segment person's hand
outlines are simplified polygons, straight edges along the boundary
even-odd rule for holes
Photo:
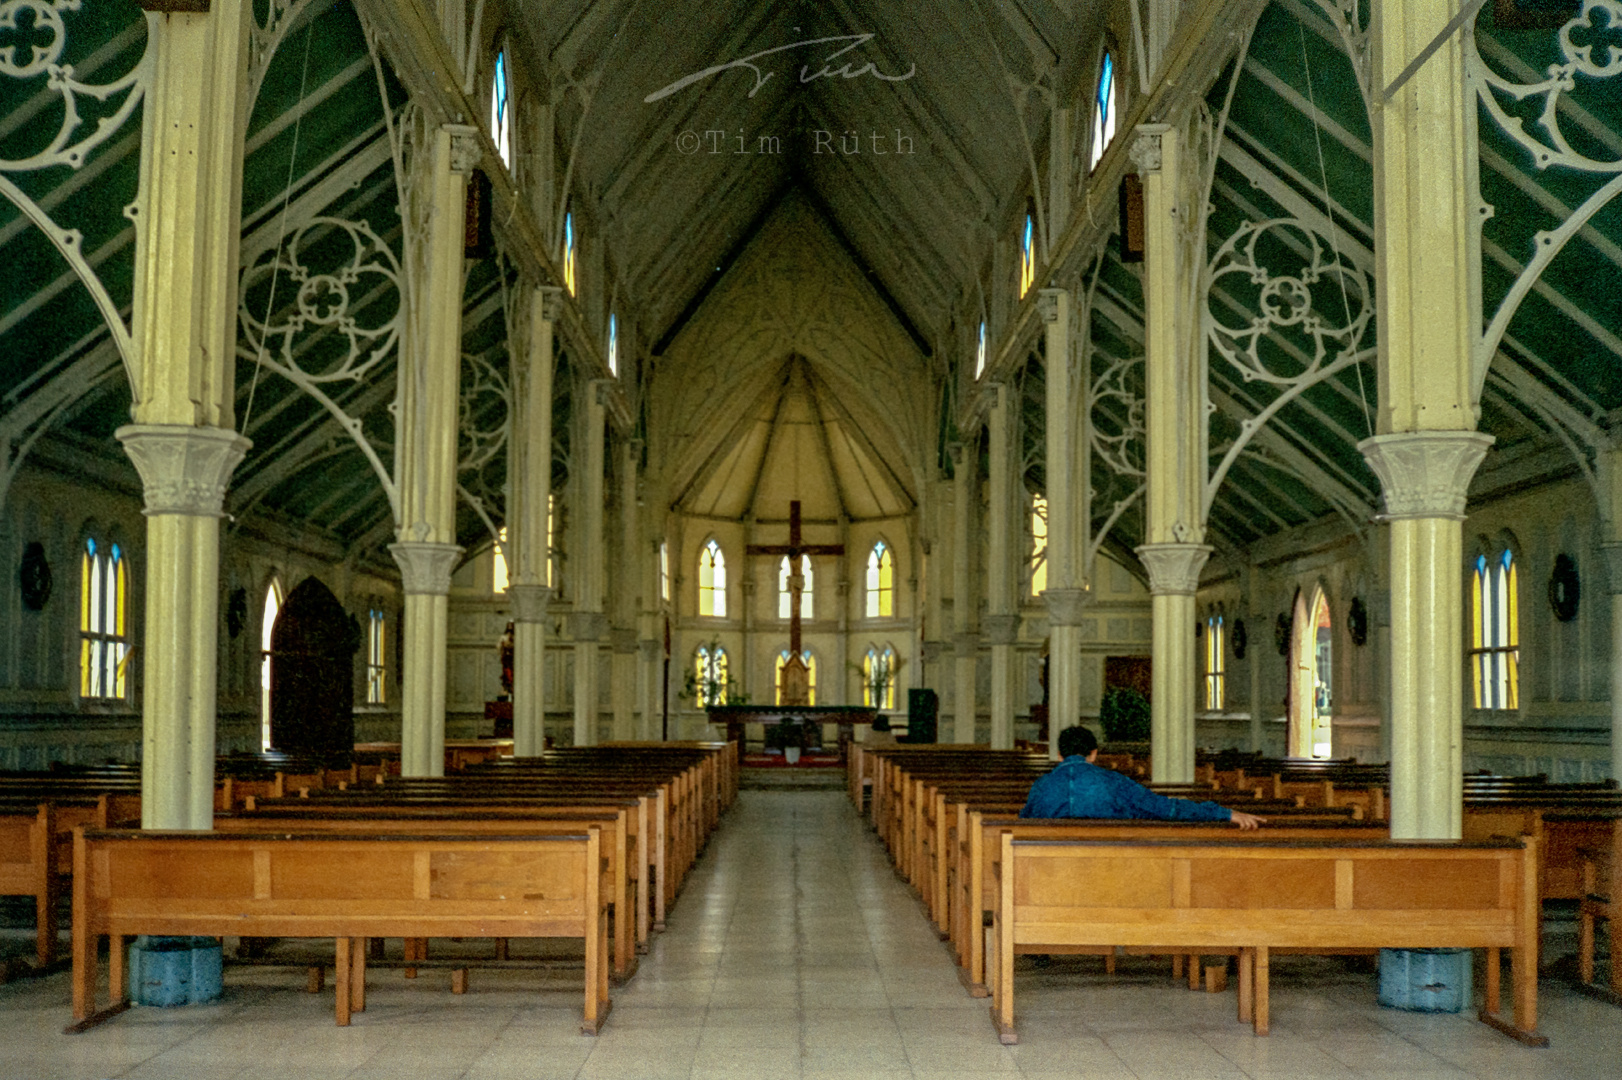
[[[1266,819],[1236,810],[1231,812],[1231,822],[1243,830],[1254,830],[1265,823]]]

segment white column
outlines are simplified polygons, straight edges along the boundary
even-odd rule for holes
[[[578,497],[575,512],[579,541],[573,563],[576,576],[575,607],[571,622],[575,659],[574,684],[574,746],[587,746],[598,742],[599,698],[598,659],[599,644],[606,632],[608,621],[603,609],[606,572],[604,545],[604,442],[605,426],[604,385],[594,380],[583,384],[576,433],[579,441],[572,455],[580,474],[572,484]]]
[[[1018,497],[1016,476],[1018,457],[1013,444],[1017,426],[1013,411],[1016,407],[1006,384],[993,387],[994,397],[988,420],[989,440],[989,484],[987,585],[988,613],[983,630],[991,647],[991,747],[996,750],[1013,748],[1015,652],[1019,621],[1015,599],[1016,568],[1023,546],[1015,543],[1024,502]]]
[[[449,576],[462,550],[456,543],[455,514],[466,184],[480,151],[476,128],[447,124],[436,130],[429,153],[424,154],[413,196],[425,204],[407,208],[405,217],[418,223],[407,229],[407,248],[414,258],[397,394],[396,477],[400,494],[401,527],[390,549],[401,569],[405,596],[402,685],[402,774],[410,777],[443,775]]]
[[[1091,598],[1083,554],[1090,522],[1088,495],[1090,468],[1090,409],[1085,399],[1086,373],[1076,371],[1072,334],[1073,304],[1069,290],[1045,289],[1040,294],[1040,312],[1045,323],[1046,487],[1048,521],[1046,554],[1047,586],[1043,596],[1049,615],[1049,757],[1058,761],[1058,732],[1079,723],[1081,708],[1081,621]]]
[[[1202,569],[1212,549],[1204,544],[1203,491],[1205,480],[1205,374],[1197,333],[1199,321],[1189,304],[1196,267],[1185,233],[1192,207],[1179,133],[1166,125],[1144,125],[1139,128],[1131,155],[1144,179],[1145,253],[1144,262],[1147,476],[1146,543],[1136,550],[1149,575],[1152,598],[1152,777],[1157,783],[1193,781],[1195,688],[1197,679],[1194,596]]]
[[[1253,752],[1260,752],[1264,749],[1265,739],[1264,717],[1267,709],[1262,690],[1264,648],[1263,643],[1271,637],[1264,633],[1267,623],[1260,593],[1262,575],[1254,565],[1247,568],[1245,606],[1247,627],[1246,660],[1248,673],[1250,718],[1249,749]]]
[[[954,446],[951,451],[954,467],[953,607],[954,677],[954,707],[953,742],[972,745],[976,740],[977,714],[977,673],[979,638],[976,629],[978,606],[975,567],[978,551],[978,532],[976,528],[978,455],[976,447],[972,444]]]
[[[513,735],[515,755],[523,757],[539,756],[545,744],[545,627],[550,596],[548,527],[552,461],[552,426],[555,324],[561,307],[561,288],[547,286],[534,289],[529,297],[528,338],[518,395],[511,454],[513,477],[509,499],[509,529],[510,565],[516,570],[507,591],[514,613]]]
[[[1479,335],[1479,258],[1471,216],[1476,190],[1476,105],[1465,75],[1461,36],[1443,33],[1453,10],[1430,0],[1380,0],[1373,7],[1370,28],[1372,85],[1391,86],[1418,55],[1439,39],[1443,44],[1371,118],[1373,136],[1379,404],[1377,435],[1359,445],[1382,484],[1389,524],[1391,616],[1392,835],[1396,838],[1458,839],[1462,826],[1463,603],[1462,522],[1467,487],[1492,440],[1478,432],[1470,344]]]
[[[143,479],[147,520],[144,631],[140,652],[143,720],[142,823],[145,828],[206,829],[212,827],[217,687],[219,520],[229,477],[251,444],[234,432],[233,397],[243,136],[248,103],[243,88],[251,10],[246,0],[217,0],[210,12],[149,19],[154,61],[143,114],[133,297],[132,423],[115,432]]]

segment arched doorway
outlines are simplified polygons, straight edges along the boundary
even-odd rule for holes
[[[316,578],[308,578],[288,595],[272,630],[268,660],[270,668],[270,745],[286,753],[329,759],[347,758],[354,748],[354,658],[361,642],[358,627],[328,588]]]
[[[1295,606],[1291,653],[1290,722],[1289,755],[1301,757],[1327,758],[1332,755],[1332,649],[1331,618],[1327,597],[1321,587],[1315,587],[1309,601],[1305,592],[1298,593]]]

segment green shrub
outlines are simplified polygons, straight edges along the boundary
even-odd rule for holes
[[[1114,687],[1107,691],[1101,703],[1100,722],[1107,742],[1149,742],[1151,735],[1151,710],[1149,700],[1137,690],[1125,687]]]

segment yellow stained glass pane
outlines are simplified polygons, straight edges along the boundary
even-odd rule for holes
[[[1484,646],[1484,625],[1486,618],[1483,590],[1484,575],[1479,566],[1472,578],[1472,648],[1479,649]]]
[[[1512,648],[1518,647],[1518,636],[1517,569],[1512,561],[1507,568],[1506,598],[1507,602],[1507,623],[1504,644]]]
[[[127,577],[125,560],[119,559],[115,564],[116,583],[114,617],[112,621],[113,633],[120,637],[126,636],[126,617]]]
[[[93,696],[92,689],[91,639],[82,637],[79,667],[81,675],[80,688],[80,696],[86,698]]]
[[[87,552],[81,559],[81,632],[89,632],[92,628],[91,619],[93,610],[92,597],[93,556]]]
[[[121,699],[126,696],[126,685],[127,671],[130,652],[128,646],[122,643],[109,643],[109,647],[113,650],[116,660],[116,664],[114,672],[112,696]]]

